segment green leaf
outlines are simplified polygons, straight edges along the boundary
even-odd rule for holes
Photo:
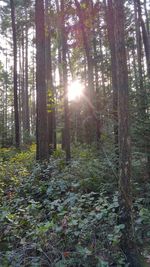
[[[95,266],[98,267],[109,267],[108,263],[107,262],[100,259],[99,260],[99,261],[97,265]]]

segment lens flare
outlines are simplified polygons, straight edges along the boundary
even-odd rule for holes
[[[68,87],[68,97],[69,101],[73,101],[81,98],[81,97],[83,93],[83,86],[80,81],[76,80],[74,81],[72,81]]]

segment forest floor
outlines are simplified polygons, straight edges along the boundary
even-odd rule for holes
[[[35,161],[35,145],[31,145],[26,151],[18,152],[14,149],[0,149],[0,266],[5,267],[24,267],[28,266],[35,267],[89,267],[130,266],[125,262],[125,258],[119,247],[119,241],[122,234],[123,224],[118,224],[118,188],[117,177],[114,170],[114,153],[110,150],[108,159],[107,153],[99,152],[86,146],[73,148],[72,153],[72,159],[69,165],[65,165],[65,155],[63,151],[59,149],[55,152],[49,161],[41,164]],[[150,203],[149,186],[148,182],[142,183],[141,177],[132,180],[133,195],[135,231],[137,243],[144,257],[150,262],[149,253],[150,255]],[[135,157],[133,169],[135,176],[140,167],[138,159]]]

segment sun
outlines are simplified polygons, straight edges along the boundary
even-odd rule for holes
[[[83,87],[82,83],[78,80],[73,80],[75,81],[72,81],[68,87],[68,99],[69,101],[73,101],[79,99],[80,99],[83,93]]]

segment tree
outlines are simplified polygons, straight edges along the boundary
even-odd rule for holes
[[[56,140],[55,129],[55,119],[54,94],[53,78],[52,71],[52,64],[51,45],[52,41],[51,34],[51,30],[50,11],[49,1],[47,0],[45,0],[45,27],[46,31],[45,38],[45,43],[46,51],[45,49],[46,55],[45,53],[46,59],[46,85],[47,89],[48,105],[48,138],[49,150],[51,154],[53,150],[55,147],[56,149],[56,143],[55,145]]]
[[[47,103],[46,99],[47,99],[45,76],[45,69],[46,71],[45,64],[45,32],[44,11],[44,1],[42,0],[36,0],[35,7],[35,11],[36,33],[36,81],[37,103],[37,123],[36,127],[37,147],[36,158],[39,160],[43,160],[48,159],[48,133],[47,114]]]
[[[132,209],[131,186],[131,170],[130,145],[129,122],[129,94],[128,79],[127,62],[125,46],[124,18],[124,1],[115,0],[114,7],[115,5],[115,35],[116,45],[117,63],[117,72],[118,94],[118,108],[119,130],[119,178],[120,200],[120,223],[124,224],[125,228],[123,229],[122,236],[120,243],[121,248],[126,256],[127,260],[131,265],[132,267],[136,267],[141,266],[140,262],[138,257],[137,248],[135,244],[133,228],[132,221]]]
[[[141,142],[141,146],[143,151],[146,153],[147,157],[147,169],[148,175],[150,178],[150,160],[149,141],[149,135],[147,129],[149,124],[148,123],[149,117],[147,113],[148,109],[148,99],[146,89],[144,85],[143,71],[143,67],[142,63],[143,61],[142,52],[142,39],[141,35],[140,26],[141,8],[140,11],[140,15],[138,6],[137,1],[134,1],[134,9],[135,21],[136,33],[137,53],[138,73],[137,81],[138,85],[137,83],[138,107],[138,121],[141,126],[141,133],[143,136],[143,142]]]
[[[25,103],[25,121],[24,128],[25,132],[24,135],[28,142],[28,139],[30,135],[30,127],[29,110],[29,95],[28,90],[29,92],[28,74],[28,70],[29,66],[28,61],[28,44],[29,46],[28,37],[28,33],[29,27],[28,22],[28,8],[26,4],[25,9],[25,89],[24,87],[25,93],[25,99],[24,97]]]
[[[146,59],[147,65],[147,70],[149,78],[150,78],[150,39],[148,34],[148,30],[149,28],[146,29],[146,26],[143,19],[142,14],[141,4],[140,0],[133,0],[136,1],[138,8],[139,19],[141,26],[143,38],[143,42],[145,50]]]
[[[17,45],[16,32],[15,15],[15,10],[14,1],[12,0],[10,1],[11,11],[12,28],[13,34],[13,48],[14,64],[14,68],[13,72],[14,78],[14,107],[15,125],[15,142],[16,148],[19,148],[20,146],[20,136],[19,121],[18,104],[18,100],[17,83]]]
[[[97,119],[95,115],[95,109],[93,104],[94,100],[94,78],[93,67],[92,48],[92,41],[91,43],[92,36],[92,32],[89,26],[86,25],[88,25],[92,26],[90,21],[89,15],[88,18],[84,18],[86,12],[89,8],[91,11],[91,4],[88,0],[85,4],[83,1],[83,5],[77,0],[75,0],[76,10],[77,8],[77,14],[79,18],[79,24],[81,29],[83,44],[87,62],[87,77],[88,83],[86,95],[87,109],[87,122],[86,135],[86,139],[87,143],[91,144],[93,140],[94,142],[93,135],[93,125],[94,127],[93,121],[94,121],[98,122],[97,125],[97,134],[100,134],[100,127],[99,122]]]
[[[61,0],[61,32],[62,52],[62,62],[63,78],[64,96],[64,131],[65,145],[66,157],[66,161],[69,162],[71,157],[70,146],[70,123],[69,114],[68,95],[68,86],[67,67],[67,44],[65,22],[65,9],[64,0]]]
[[[114,8],[112,0],[108,0],[107,7],[105,4],[106,12],[106,19],[107,23],[108,37],[110,49],[111,57],[111,73],[112,79],[113,97],[113,111],[114,129],[114,141],[115,145],[116,155],[118,158],[118,92],[117,75],[117,71],[116,60],[117,58],[115,46],[115,27]],[[117,163],[117,169],[118,167],[118,161]]]

